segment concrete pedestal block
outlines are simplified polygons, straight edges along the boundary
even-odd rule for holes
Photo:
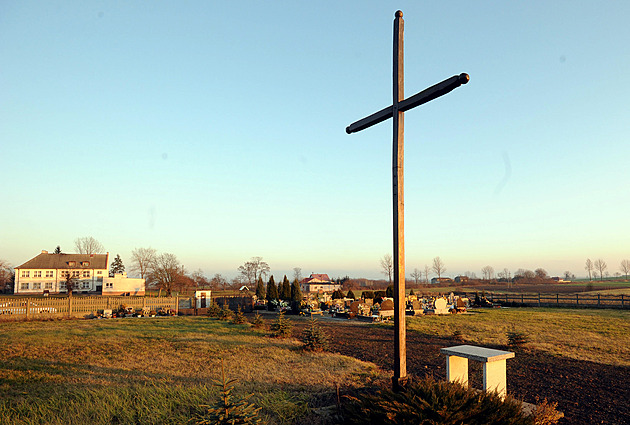
[[[450,382],[458,382],[467,388],[468,385],[468,359],[463,357],[455,356],[451,356],[447,355],[447,380]]]

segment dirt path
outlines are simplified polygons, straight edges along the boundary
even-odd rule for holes
[[[518,351],[515,358],[507,361],[508,392],[518,398],[531,403],[546,398],[550,401],[558,402],[558,409],[566,414],[561,424],[630,424],[630,367],[610,366],[558,357],[535,351]],[[368,325],[341,319],[324,319],[319,322],[329,331],[333,342],[332,351],[376,364],[385,370],[393,371],[393,327]],[[416,332],[407,332],[407,373],[420,377],[431,376],[439,380],[445,380],[445,356],[439,352],[439,348],[462,344],[452,339],[420,334]],[[472,387],[481,388],[481,366],[476,362],[470,362]],[[292,318],[295,324],[294,335],[299,336],[305,320]],[[507,347],[490,347],[500,349]]]

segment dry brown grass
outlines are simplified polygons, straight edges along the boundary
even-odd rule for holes
[[[618,366],[630,366],[630,311],[611,310],[524,308],[477,309],[474,313],[442,316],[427,316],[408,319],[410,330],[448,337],[458,330],[464,342],[479,345],[508,345],[508,332],[515,330],[525,335],[528,340],[527,347],[560,356]]]
[[[301,344],[294,339],[280,340],[271,338],[244,325],[236,325],[206,318],[178,318],[87,320],[0,323],[0,356],[3,360],[0,370],[0,423],[34,423],[42,420],[47,423],[79,423],[112,423],[114,417],[134,418],[135,423],[185,423],[199,404],[208,404],[215,391],[207,383],[219,377],[220,361],[224,360],[230,378],[238,380],[236,394],[254,393],[253,402],[263,407],[263,414],[270,423],[284,423],[297,414],[308,417],[310,409],[334,403],[336,383],[358,387],[379,379],[379,371],[374,365],[331,353],[308,353],[300,350]],[[102,404],[99,411],[92,403]],[[55,422],[47,422],[49,415]],[[86,409],[76,409],[83,404]]]

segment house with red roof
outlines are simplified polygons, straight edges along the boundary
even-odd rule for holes
[[[300,288],[303,294],[310,293],[315,293],[332,292],[336,290],[341,289],[341,285],[336,283],[330,279],[327,274],[320,274],[312,273],[309,278],[304,278],[300,283]]]

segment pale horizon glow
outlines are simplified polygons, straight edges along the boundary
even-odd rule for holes
[[[255,255],[268,262],[276,281],[301,266],[303,277],[313,273],[380,279],[380,258],[392,251],[391,198],[391,119],[353,135],[346,135],[345,126],[391,104],[392,26],[395,10],[402,9],[405,21],[405,92],[408,97],[449,77],[465,72],[472,78],[467,85],[405,114],[405,229],[407,276],[440,255],[450,277],[490,265],[496,271],[541,268],[558,277],[566,270],[583,277],[585,258],[606,260],[611,277],[630,256],[627,222],[630,206],[627,193],[630,123],[630,88],[625,82],[630,60],[624,48],[630,37],[630,2],[456,2],[428,4],[416,2],[241,2],[237,5],[214,2],[1,2],[0,3],[0,140],[4,207],[0,212],[0,257],[17,267],[44,250],[72,252],[76,237],[94,236],[114,258],[119,253],[128,269],[133,248],[146,247],[175,254],[187,270],[234,277],[238,267]]]

